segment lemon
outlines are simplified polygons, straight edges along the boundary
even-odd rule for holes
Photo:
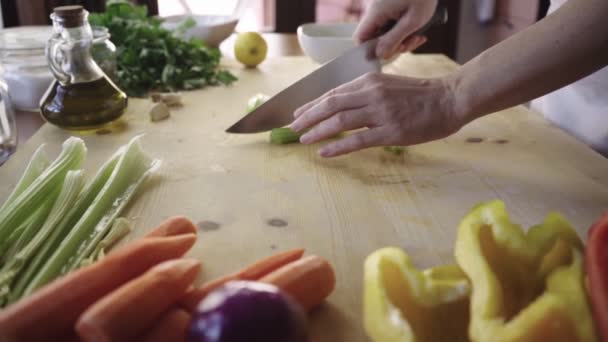
[[[267,50],[267,44],[263,37],[258,32],[245,32],[239,34],[235,42],[234,51],[236,59],[247,67],[254,67],[261,63],[266,58]]]

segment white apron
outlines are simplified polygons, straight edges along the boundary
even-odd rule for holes
[[[531,108],[542,113],[547,120],[574,136],[608,158],[608,67],[599,70],[585,78],[535,100],[531,104]],[[553,12],[568,0],[552,0],[548,14]]]

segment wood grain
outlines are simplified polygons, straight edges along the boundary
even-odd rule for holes
[[[327,161],[317,156],[315,146],[288,145],[278,146],[268,144],[268,135],[228,135],[223,131],[244,114],[248,97],[260,92],[273,94],[317,67],[306,57],[284,57],[268,60],[253,70],[225,62],[240,78],[234,86],[212,88],[184,94],[184,108],[174,110],[169,120],[152,124],[147,117],[148,101],[131,99],[125,119],[128,129],[120,133],[84,136],[90,153],[85,167],[89,173],[135,134],[146,133],[143,141],[146,151],[165,160],[160,171],[128,210],[127,216],[135,219],[136,229],[127,239],[136,239],[170,215],[184,215],[201,224],[200,240],[189,255],[200,259],[204,265],[200,281],[229,272],[273,252],[298,247],[327,258],[336,268],[337,286],[328,303],[311,315],[311,331],[315,341],[366,341],[361,322],[362,264],[368,253],[385,246],[403,247],[420,267],[453,261],[453,246],[458,222],[476,202],[499,198],[505,201],[514,220],[526,226],[540,222],[549,211],[560,211],[584,237],[589,226],[608,206],[608,161],[587,147],[546,122],[540,115],[519,106],[473,122],[449,138],[408,148],[403,156],[394,156],[377,147]],[[56,152],[69,134],[46,124],[0,170],[0,198],[6,198],[35,148],[46,142],[50,151]],[[419,76],[441,76],[457,66],[442,55],[408,55],[400,58],[387,68],[387,72]],[[269,223],[274,219],[285,221],[286,225]]]

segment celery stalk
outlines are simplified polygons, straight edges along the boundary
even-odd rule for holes
[[[160,165],[160,161],[152,158],[145,154],[140,145],[138,136],[131,140],[127,145],[122,147],[124,151],[110,177],[90,206],[50,257],[44,264],[25,290],[24,295],[28,294],[57,277],[63,272],[71,268],[65,264],[78,265],[86,255],[82,253],[94,248],[93,243],[99,241],[107,231],[108,227],[126,205],[128,201],[143,182]]]
[[[12,258],[0,269],[0,300],[4,300],[8,297],[12,283],[15,278],[44,242],[70,209],[71,209],[81,190],[83,181],[83,174],[81,170],[75,171],[68,171],[59,194],[50,212],[43,225],[30,241]]]
[[[22,297],[26,288],[43,265],[57,248],[61,242],[84,214],[107,181],[108,181],[124,151],[119,150],[108,160],[102,165],[96,174],[80,195],[73,207],[70,211],[40,249],[33,260],[28,265],[23,275],[20,275],[18,280],[11,294],[11,300],[14,301]]]
[[[6,255],[15,243],[17,241],[18,241],[22,234],[31,222],[31,217],[25,221],[18,227],[12,231],[9,237],[5,240],[0,242],[0,267],[6,259],[7,255]]]
[[[396,155],[400,155],[404,153],[405,152],[405,148],[402,146],[384,146],[383,149],[384,151],[392,153]]]
[[[100,242],[108,232],[112,223],[125,207],[138,190],[151,174],[157,169],[156,162],[148,157],[144,152],[136,139],[132,149],[127,150],[124,155],[125,163],[122,167],[132,170],[127,174],[116,177],[116,184],[124,183],[122,193],[117,191],[111,206],[104,215],[98,222],[89,235],[82,241],[75,255],[62,270],[62,274],[77,269],[84,259],[89,257]],[[118,169],[122,168],[119,163]]]
[[[3,263],[11,259],[30,241],[43,225],[58,195],[58,191],[55,191],[52,196],[48,197],[25,222],[22,232],[16,241],[12,242],[9,250],[5,254],[3,258]]]
[[[34,181],[48,166],[50,162],[44,151],[44,145],[41,145],[34,153],[27,166],[21,178],[10,195],[9,195],[0,209],[0,213],[4,211],[21,193],[31,185]],[[18,228],[13,230],[8,238],[4,240],[0,240],[0,259],[5,259],[4,255],[7,251],[21,235],[27,223],[22,223]]]
[[[41,145],[33,154],[21,178],[13,190],[13,192],[9,195],[0,209],[1,213],[26,189],[40,176],[50,163],[44,149],[45,145]]]
[[[294,131],[287,127],[280,128],[276,128],[271,130],[270,135],[270,143],[275,144],[281,144],[298,143],[300,138],[301,134]]]
[[[0,213],[0,242],[9,238],[12,231],[22,223],[53,191],[63,180],[68,171],[76,169],[80,166],[86,155],[86,148],[83,141],[79,138],[71,137],[64,142],[62,150],[60,154],[51,165],[46,168],[26,189],[12,200]]]
[[[116,244],[123,238],[131,232],[132,228],[132,224],[127,218],[120,217],[115,220],[110,229],[108,233],[99,243],[90,255],[80,263],[79,267],[83,267],[93,263],[105,257],[107,250],[111,248]]]
[[[132,231],[133,227],[131,221],[123,217],[118,217],[114,222],[109,232],[97,246],[92,255],[95,261],[102,259],[107,253],[107,251],[113,247],[126,236]]]

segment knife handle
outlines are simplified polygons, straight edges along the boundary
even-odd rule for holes
[[[441,4],[437,6],[437,7],[435,12],[428,22],[422,27],[412,35],[421,35],[427,31],[431,26],[438,24],[443,24],[447,23],[448,19],[448,11],[446,6]],[[392,29],[397,22],[396,20],[391,20],[384,26],[378,32],[378,36],[382,35]]]
[[[414,34],[419,35],[423,34],[425,32],[431,27],[436,24],[438,25],[447,23],[448,19],[448,11],[446,6],[444,5],[438,5],[438,6],[434,14],[431,18],[424,26],[414,33]]]

